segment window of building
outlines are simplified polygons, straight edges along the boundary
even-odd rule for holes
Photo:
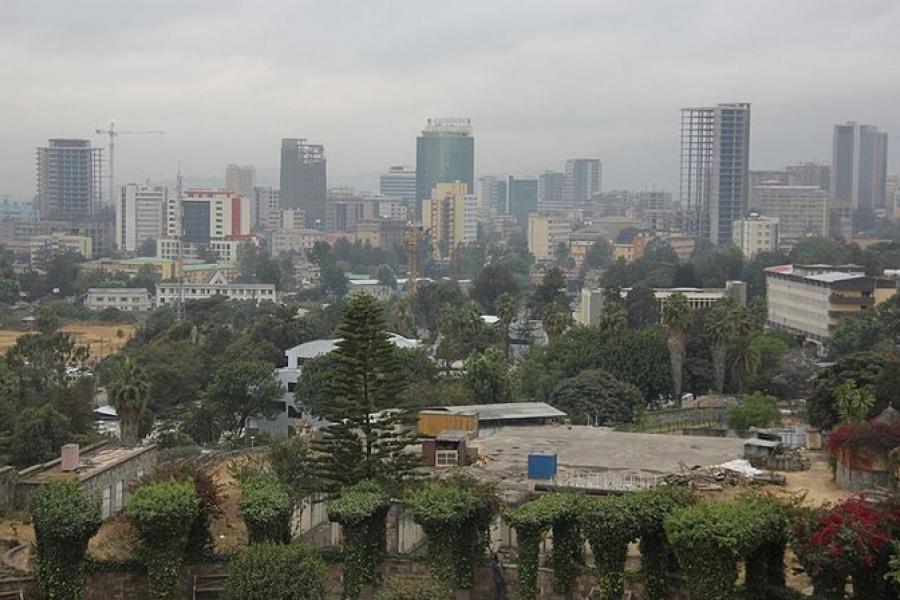
[[[124,480],[119,480],[115,486],[114,510],[117,514],[121,510],[124,504]]]
[[[103,489],[102,494],[101,514],[103,519],[108,519],[111,515],[111,498],[112,490],[111,486],[108,486]]]
[[[437,450],[435,464],[438,467],[445,467],[456,466],[458,462],[458,450]]]

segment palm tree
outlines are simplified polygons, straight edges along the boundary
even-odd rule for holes
[[[663,322],[667,330],[673,389],[676,401],[680,407],[683,382],[683,368],[686,356],[686,344],[687,332],[693,320],[693,315],[686,296],[680,292],[676,292],[669,297],[663,305],[662,314]]]
[[[512,323],[516,321],[519,313],[520,305],[518,298],[508,292],[504,292],[497,299],[495,303],[497,315],[499,319],[504,332],[505,355],[508,362],[510,359],[510,331]]]
[[[732,372],[734,377],[738,384],[738,392],[743,394],[746,377],[757,373],[761,366],[762,358],[758,349],[749,343],[742,343],[737,347],[732,364]]]
[[[551,341],[556,339],[563,334],[571,323],[571,316],[566,306],[557,303],[553,303],[547,307],[543,315],[543,326],[548,337]]]
[[[602,331],[608,333],[618,333],[626,330],[628,321],[627,312],[620,301],[614,301],[606,300],[604,304],[597,326]]]
[[[107,388],[110,405],[116,410],[119,417],[120,427],[120,438],[123,444],[134,445],[140,443],[141,437],[141,420],[146,408],[149,392],[149,385],[145,371],[128,356],[118,366]]]
[[[710,342],[713,366],[714,380],[714,389],[721,394],[724,390],[727,352],[729,345],[737,335],[739,328],[739,314],[733,302],[723,300],[716,303],[711,309],[706,325],[706,334]]]

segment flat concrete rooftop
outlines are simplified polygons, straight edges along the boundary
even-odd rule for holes
[[[527,455],[532,452],[556,452],[558,456],[558,470],[561,477],[582,473],[615,473],[624,475],[655,476],[680,471],[680,462],[689,467],[715,465],[743,456],[743,439],[619,432],[608,429],[583,426],[549,425],[545,426],[509,426],[487,431],[472,444],[480,446],[489,459],[483,467],[475,467],[492,479],[522,481],[527,480]]]

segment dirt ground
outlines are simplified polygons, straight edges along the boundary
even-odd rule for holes
[[[79,345],[83,345],[88,347],[91,357],[98,360],[116,352],[125,344],[135,331],[135,326],[131,324],[103,324],[75,323],[63,326],[61,330],[71,334],[75,343]],[[18,338],[30,332],[7,329],[0,329],[0,354],[4,354],[9,348],[13,346]],[[119,331],[123,333],[119,337]]]

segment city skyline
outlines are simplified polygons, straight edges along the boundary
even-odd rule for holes
[[[87,14],[57,2],[40,8],[15,0],[2,8],[2,47],[9,59],[0,74],[14,93],[0,100],[10,118],[0,122],[0,192],[27,199],[35,194],[30,152],[51,137],[84,137],[103,149],[105,139],[90,132],[113,118],[125,128],[167,130],[167,136],[119,139],[117,183],[172,180],[179,159],[189,177],[219,177],[227,163],[255,164],[264,183],[278,166],[278,140],[300,134],[328,148],[330,181],[367,180],[373,192],[378,174],[390,164],[414,164],[414,139],[426,117],[470,116],[478,139],[475,176],[510,173],[538,175],[574,156],[597,156],[604,164],[604,189],[678,189],[678,108],[743,100],[755,106],[750,168],[761,169],[807,160],[830,161],[832,126],[851,120],[873,124],[898,139],[900,118],[892,106],[900,91],[895,60],[900,43],[890,32],[900,23],[900,6],[876,1],[834,6],[800,2],[784,6],[763,2],[735,17],[727,8],[699,2],[693,8],[572,2],[546,7],[517,7],[511,25],[501,28],[511,5],[474,6],[465,19],[466,6],[440,7],[426,21],[423,7],[409,4],[409,22],[421,23],[398,36],[395,4],[371,2],[351,24],[337,18],[347,6],[307,8],[311,18],[293,19],[301,9],[286,5],[256,7],[240,1],[223,4],[185,2],[175,9],[140,7],[127,12],[112,3],[97,2],[115,35],[102,35]],[[321,44],[315,60],[295,55],[289,38]],[[427,43],[441,30],[462,36],[459,49]],[[275,36],[263,26],[298,28],[294,36]],[[889,173],[900,172],[900,152],[889,153]],[[583,77],[588,65],[597,77]],[[337,29],[317,27],[329,20]],[[227,47],[210,41],[228,38]],[[68,52],[53,53],[65,43]],[[553,88],[574,93],[551,94]]]

